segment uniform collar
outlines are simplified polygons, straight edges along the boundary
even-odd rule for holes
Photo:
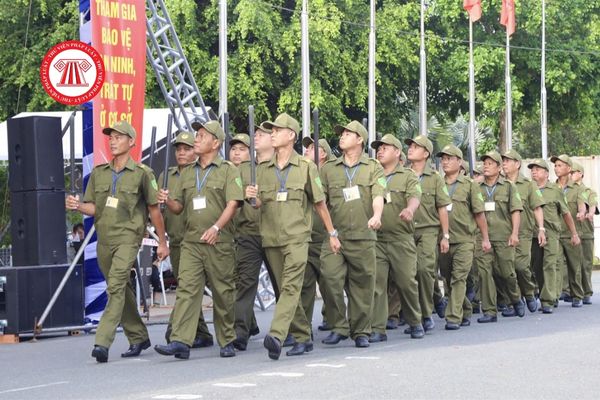
[[[506,183],[506,179],[501,176],[500,175],[494,185],[500,184],[501,185],[505,184]],[[483,185],[487,186],[487,184],[484,179],[484,181],[482,181],[481,185]]]
[[[406,168],[400,163],[398,163],[394,169],[388,176],[392,174],[401,173],[406,171]]]
[[[134,170],[136,166],[136,164],[131,157],[129,157],[124,167],[124,169]],[[114,167],[114,159],[109,162],[111,163],[107,164],[107,166],[114,171],[116,171]]]
[[[294,150],[293,150],[288,161],[288,163],[284,168],[284,169],[288,167],[287,166],[291,164],[292,165],[298,166],[300,162],[300,155]],[[276,152],[271,159],[272,160],[268,161],[268,165],[269,167],[274,166],[276,166],[276,156],[277,158]]]
[[[218,155],[210,162],[209,166],[213,165],[217,167],[217,168],[220,167],[223,162],[222,156]],[[200,166],[198,167],[202,168],[200,164],[200,159],[198,159],[195,163],[195,165]]]
[[[434,171],[433,170],[430,166],[427,162],[423,171],[422,175],[426,175],[428,176],[433,175]],[[411,168],[411,170],[416,174],[418,173]]]
[[[363,154],[359,159],[356,165],[361,164],[368,164],[369,162],[369,157],[365,154]],[[339,157],[334,161],[337,164],[343,164],[345,165],[344,161],[344,157],[343,155]]]

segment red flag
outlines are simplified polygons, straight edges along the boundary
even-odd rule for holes
[[[463,8],[468,12],[470,19],[474,22],[480,19],[482,14],[481,4],[481,0],[463,0]]]
[[[510,36],[515,32],[516,28],[515,4],[514,0],[502,0],[502,6],[500,23],[505,26],[508,34]]]

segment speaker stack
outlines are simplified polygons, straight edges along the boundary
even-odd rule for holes
[[[11,230],[13,267],[0,268],[0,326],[4,324],[4,333],[19,333],[33,330],[33,319],[40,316],[67,269],[65,195],[61,119],[56,117],[33,116],[8,120],[9,183],[11,203]],[[83,271],[80,267],[74,271],[44,327],[71,325],[80,325],[83,320]]]

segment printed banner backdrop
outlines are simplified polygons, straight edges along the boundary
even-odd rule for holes
[[[132,152],[133,159],[139,162],[141,154],[145,84],[146,44],[146,20],[145,1],[137,0],[92,0],[90,6],[92,38],[92,45],[103,57],[106,77],[100,94],[94,99],[93,106],[94,136],[94,165],[105,163],[111,160],[107,137],[102,134],[102,130],[125,118],[135,129],[137,134],[135,147]]]

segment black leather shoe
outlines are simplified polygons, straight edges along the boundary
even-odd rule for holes
[[[554,308],[558,308],[559,302],[559,300],[555,300],[553,306]]]
[[[220,357],[225,358],[233,357],[236,355],[235,352],[233,344],[233,342],[232,342],[223,347],[220,348]]]
[[[362,336],[357,336],[355,339],[355,347],[361,348],[365,348],[370,346],[369,340],[367,336],[364,336],[360,335]]]
[[[435,310],[438,316],[442,319],[446,318],[445,317],[445,313],[448,303],[446,298],[442,298],[442,300],[435,305]]]
[[[323,344],[334,345],[338,344],[341,340],[346,340],[348,337],[337,333],[333,331],[325,338],[322,341]]]
[[[493,323],[497,322],[497,318],[498,317],[487,314],[484,314],[483,316],[477,319],[477,322],[480,323]]]
[[[284,342],[283,343],[282,347],[289,347],[293,346],[296,342],[294,337],[290,334],[288,334]]]
[[[543,306],[541,310],[543,314],[552,314],[553,312],[553,308],[549,306]]]
[[[591,297],[589,296],[585,296],[582,301],[584,305],[590,305],[592,304]]]
[[[332,327],[333,326],[329,325],[327,321],[323,320],[321,325],[318,326],[318,330],[321,331],[328,331],[332,330]]]
[[[517,314],[514,308],[511,306],[512,307],[508,307],[501,312],[501,315],[504,317],[515,317]]]
[[[560,295],[562,296],[561,300],[563,300],[565,302],[572,302],[573,300],[573,299],[570,294],[564,293]]]
[[[458,330],[460,329],[460,325],[457,323],[447,322],[445,326],[445,330]]]
[[[473,306],[473,314],[479,314],[481,311],[481,307],[480,309],[479,303],[474,303]]]
[[[519,300],[518,302],[513,305],[516,315],[521,318],[524,317],[525,313],[525,306],[522,300]],[[536,306],[537,308],[537,303]]]
[[[249,334],[250,338],[252,336],[255,336],[259,334],[260,332],[260,330],[258,326],[254,327],[256,328],[250,329]]]
[[[420,339],[424,338],[425,334],[425,330],[421,324],[418,324],[420,325],[410,327],[410,334],[412,339]]]
[[[506,308],[507,310],[507,305],[500,303],[501,304],[497,304],[497,311],[501,312],[505,310]]]
[[[287,357],[288,356],[295,356],[310,352],[314,349],[314,344],[310,341],[308,341],[303,343],[299,342],[295,342],[292,348],[286,352]]]
[[[264,339],[263,345],[268,351],[268,357],[273,360],[278,360],[280,356],[282,348],[280,340],[270,335],[266,335]]]
[[[172,341],[167,345],[156,345],[154,348],[156,352],[162,355],[169,356],[173,356],[179,359],[189,359],[190,353],[190,347],[184,343],[176,341]]]
[[[530,312],[533,313],[536,311],[537,311],[538,305],[537,300],[533,297],[527,299],[526,300],[527,307]]]
[[[397,329],[399,325],[399,321],[395,319],[388,319],[386,323],[386,329],[391,330],[393,330]]]
[[[192,345],[192,348],[201,348],[210,347],[214,345],[214,342],[212,337],[207,337],[209,338],[203,337],[196,337]]]
[[[383,333],[372,333],[369,338],[368,340],[370,343],[374,343],[387,341],[387,335]]]
[[[96,360],[99,363],[106,363],[108,360],[109,349],[103,346],[95,345],[91,354]]]
[[[435,326],[435,324],[432,318],[431,317],[427,317],[423,319],[423,327],[426,333],[427,332],[433,330]]]
[[[398,326],[402,326],[406,325],[406,320],[401,316],[403,315],[401,315],[398,321]]]
[[[244,338],[237,337],[232,343],[234,348],[241,351],[245,351],[247,348],[247,340],[242,339]]]
[[[572,301],[572,307],[574,308],[578,308],[582,307],[582,301],[579,299],[573,298]]]
[[[128,350],[125,352],[121,354],[121,357],[127,358],[128,357],[135,357],[140,355],[142,351],[143,350],[148,349],[151,345],[151,343],[149,339],[148,339],[144,341],[145,342],[130,345]]]
[[[471,323],[469,319],[467,318],[463,318],[460,324],[461,327],[466,327],[471,325]]]

